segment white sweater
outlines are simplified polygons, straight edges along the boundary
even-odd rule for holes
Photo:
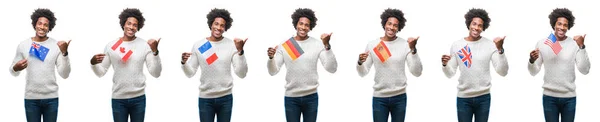
[[[457,87],[458,91],[457,97],[462,98],[469,98],[487,94],[490,93],[491,84],[490,65],[490,61],[498,74],[501,76],[506,76],[509,68],[507,60],[504,54],[499,54],[494,42],[484,37],[477,41],[467,41],[463,39],[454,42],[450,50],[451,60],[446,64],[448,66],[442,67],[443,71],[448,78],[450,78],[454,76],[456,72],[456,67],[459,67],[461,73],[459,79],[458,78],[459,83]],[[472,57],[472,61],[469,69],[464,63],[461,59],[457,53],[467,45],[470,47]]]
[[[267,65],[269,73],[272,76],[277,74],[280,70],[281,66],[285,63],[286,68],[287,70],[286,75],[285,96],[290,97],[300,97],[312,94],[317,92],[317,88],[319,85],[318,81],[317,64],[319,59],[325,70],[331,73],[335,73],[337,69],[337,62],[334,53],[330,50],[326,50],[321,40],[313,37],[309,37],[309,38],[303,41],[297,41],[298,45],[301,47],[304,52],[302,55],[295,60],[292,60],[282,45],[278,45],[277,51],[273,58],[274,59],[269,59]]]
[[[126,42],[124,40],[121,46],[127,47],[133,51],[130,58],[124,63],[118,53],[112,50],[111,48],[119,39],[109,42],[106,46],[104,53],[106,55],[102,62],[95,65],[91,65],[93,72],[99,77],[104,76],[108,70],[108,68],[112,65],[114,71],[113,80],[113,88],[112,99],[127,99],[137,97],[145,94],[145,82],[146,78],[143,72],[143,64],[146,63],[148,71],[153,77],[157,78],[160,76],[162,68],[160,58],[158,55],[154,56],[150,47],[144,39],[137,37],[135,40]]]
[[[25,70],[27,71],[26,78],[25,99],[39,99],[58,98],[58,85],[56,81],[55,72],[55,66],[58,71],[58,74],[64,79],[68,78],[71,70],[70,66],[70,62],[68,56],[63,56],[57,44],[57,41],[52,38],[48,38],[45,42],[35,42],[49,49],[44,61],[41,60],[35,56],[30,56],[29,51],[34,41],[30,38],[23,41],[18,45],[15,56],[12,63],[9,68],[10,73],[14,76],[18,76],[21,71],[14,71],[13,66],[19,61],[23,59],[27,59],[28,66]]]
[[[374,63],[375,67],[375,74],[374,79],[375,83],[373,87],[374,91],[373,96],[376,97],[390,97],[406,93],[406,82],[407,80],[405,72],[405,64],[408,65],[408,69],[413,75],[417,77],[421,75],[422,69],[422,65],[418,54],[412,54],[412,53],[406,40],[398,37],[395,41],[384,41],[390,52],[391,56],[383,63],[378,59],[376,54],[373,50],[381,41],[378,37],[378,39],[371,41],[367,46],[365,50],[369,52],[366,61],[361,65],[356,65],[358,73],[361,77],[363,77],[368,74]]]
[[[555,97],[576,97],[576,88],[575,81],[576,77],[575,72],[575,65],[581,74],[588,74],[591,66],[587,53],[585,49],[580,49],[574,40],[570,36],[566,40],[562,41],[558,41],[563,49],[556,55],[549,46],[544,44],[545,39],[541,40],[536,44],[536,48],[539,49],[540,57],[532,64],[528,62],[528,68],[531,75],[534,76],[539,72],[543,63],[545,70],[543,88],[544,90],[542,94]]]
[[[199,96],[201,98],[216,98],[231,94],[232,94],[233,82],[233,78],[231,72],[231,68],[233,65],[234,72],[238,77],[243,78],[246,76],[248,69],[246,59],[244,55],[239,55],[233,40],[224,37],[221,41],[213,42],[209,42],[212,46],[211,50],[214,50],[218,58],[213,63],[209,65],[206,60],[209,57],[203,57],[200,52],[198,48],[202,46],[202,45],[209,40],[203,39],[205,40],[198,41],[193,45],[191,57],[187,61],[182,67],[183,70],[186,76],[190,78],[196,74],[199,65],[201,68],[201,73],[199,91],[200,89]]]

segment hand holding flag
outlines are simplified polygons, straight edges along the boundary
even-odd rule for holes
[[[15,71],[20,71],[24,69],[28,66],[27,59],[23,59],[14,64],[13,69]]]
[[[67,41],[69,42],[61,41],[60,40],[57,44],[60,50],[63,54],[63,55],[67,52],[68,52],[67,50],[69,45],[70,45],[71,40]]]
[[[99,64],[97,63],[102,63],[103,60],[105,56],[105,54],[97,54],[93,56],[90,62],[92,65]]]
[[[582,35],[578,35],[574,37],[574,39],[580,48],[582,48],[584,45],[584,40],[586,35],[585,33],[582,37]]]
[[[445,67],[451,58],[451,56],[449,55],[443,55],[441,59],[443,67],[444,65]]]
[[[359,54],[359,57],[358,64],[361,65],[365,62],[366,62],[366,60],[369,55],[369,51],[365,51],[364,53]]]
[[[182,57],[181,64],[185,64],[191,55],[191,53],[189,52],[184,52],[183,54],[182,52]]]
[[[537,48],[537,49],[530,52],[530,56],[529,61],[530,63],[534,63],[537,58],[539,58],[539,48]]]

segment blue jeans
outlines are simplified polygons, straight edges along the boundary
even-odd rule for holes
[[[287,122],[300,122],[300,117],[302,114],[303,118],[303,122],[316,122],[318,105],[318,95],[319,94],[315,93],[313,94],[301,97],[285,97],[285,110],[286,118]]]
[[[576,97],[564,98],[553,97],[549,96],[543,95],[543,100],[544,114],[546,122],[559,122],[559,115],[560,113],[561,122],[574,122],[576,107]]]
[[[146,99],[145,94],[141,96],[127,99],[112,99],[112,104],[113,118],[115,122],[127,122],[129,118],[130,115],[131,119],[131,122],[143,122],[144,120],[146,103]]]
[[[471,98],[457,98],[457,109],[458,121],[461,122],[472,122],[473,116],[474,114],[475,118],[475,122],[487,122],[488,120],[489,113],[491,100],[491,96],[490,94],[487,94],[483,95]]]
[[[27,122],[41,122],[42,120],[42,115],[43,117],[43,121],[46,122],[56,122],[57,118],[59,99],[57,98],[51,98],[49,99],[26,99],[24,100],[26,115]]]
[[[391,113],[391,121],[394,122],[404,122],[407,103],[407,96],[405,92],[404,94],[402,94],[390,97],[373,97],[373,121],[376,122],[386,122],[388,121],[388,117]]]
[[[217,122],[230,122],[231,117],[232,113],[232,107],[233,99],[232,94],[230,94],[225,96],[217,98],[199,98],[198,100],[199,114],[200,118],[200,122],[214,122],[215,116],[216,114],[217,118]]]

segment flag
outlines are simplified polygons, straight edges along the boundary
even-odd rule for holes
[[[290,39],[289,39],[284,43],[282,45],[285,49],[288,54],[292,60],[295,60],[301,56],[304,52],[300,46],[298,45],[297,40],[296,42],[292,36]]]
[[[111,49],[117,53],[121,58],[121,59],[123,62],[127,62],[131,55],[132,55],[133,51],[130,49],[127,48],[129,47],[121,46],[122,42],[123,43],[122,39],[119,39],[112,47]]]
[[[555,55],[559,55],[558,54],[562,49],[562,47],[558,41],[557,43],[557,39],[553,33],[551,33],[549,37],[544,42],[544,44],[548,45],[553,51]]]
[[[375,46],[373,50],[382,63],[386,61],[388,58],[392,56],[388,48],[384,42],[382,41],[380,41],[378,45],[376,47]]]
[[[32,42],[32,44],[30,48],[29,53],[31,55],[33,55],[39,59],[43,62],[49,51],[49,48],[46,47],[42,45],[38,44],[34,42]]]
[[[458,51],[457,54],[463,63],[467,68],[470,68],[473,62],[472,61],[472,55],[470,47],[467,45],[465,46]]]
[[[218,58],[218,56],[217,56],[214,48],[212,48],[212,45],[207,39],[206,42],[202,43],[204,44],[198,48],[199,52],[200,52],[202,57],[205,58],[205,59],[209,66],[210,65],[215,62]]]

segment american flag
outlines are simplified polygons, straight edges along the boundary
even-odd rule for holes
[[[39,59],[43,62],[49,51],[49,48],[46,47],[42,45],[38,44],[34,42],[32,42],[32,44],[30,48],[29,53],[31,55],[33,55]]]
[[[562,49],[562,48],[559,42],[557,42],[557,39],[553,33],[551,33],[549,37],[544,42],[544,44],[548,45],[553,51],[555,55],[559,55],[558,54]]]
[[[465,46],[458,51],[457,54],[463,63],[467,68],[470,68],[472,64],[472,54],[469,46],[467,45]]]

